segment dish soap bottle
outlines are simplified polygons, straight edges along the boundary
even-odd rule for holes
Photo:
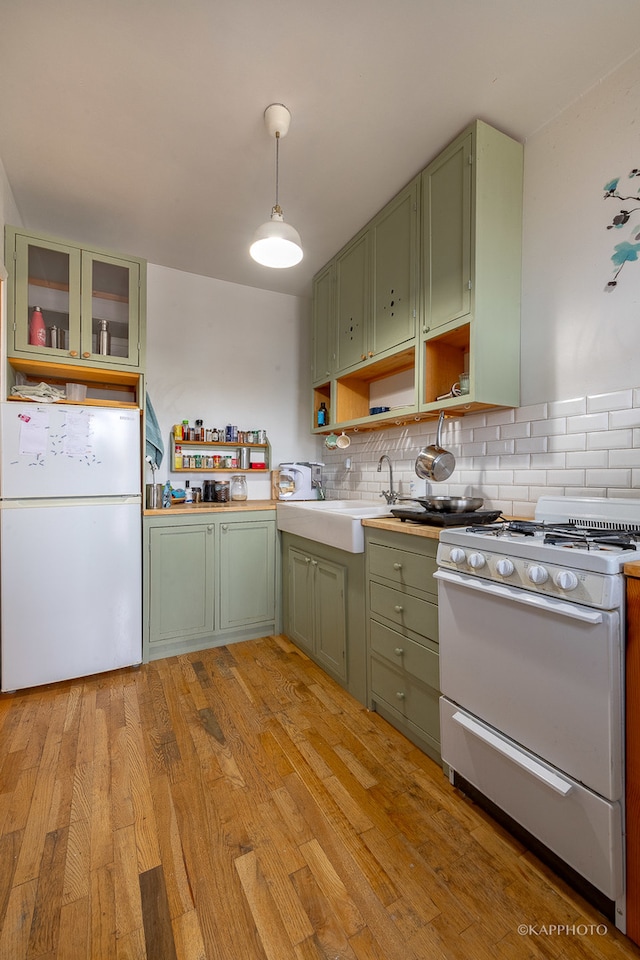
[[[321,402],[320,407],[317,413],[317,427],[326,426],[328,419],[328,413],[325,402]]]
[[[46,342],[46,330],[41,308],[37,305],[33,310],[30,322],[29,331],[29,345],[45,346]]]

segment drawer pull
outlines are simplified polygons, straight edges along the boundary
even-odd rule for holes
[[[398,571],[402,569],[402,563],[398,562],[395,562],[393,565],[393,569]]]
[[[395,612],[400,613],[403,611],[403,606],[399,605],[395,605],[394,608]]]
[[[396,647],[394,651],[394,653],[398,656],[402,656],[404,652],[403,648],[397,647]]]
[[[396,698],[400,700],[406,699],[405,698],[405,693],[401,691],[398,691],[396,694]]]

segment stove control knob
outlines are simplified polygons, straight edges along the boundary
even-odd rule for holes
[[[507,577],[511,575],[514,571],[514,564],[510,559],[506,558],[501,558],[496,565],[496,570],[499,575],[503,577]]]
[[[556,586],[565,591],[570,591],[575,589],[578,585],[578,579],[575,573],[571,571],[561,570],[556,573],[553,579]]]
[[[469,566],[473,569],[480,569],[485,566],[486,560],[484,556],[480,553],[473,553],[468,557],[468,562]]]
[[[529,580],[534,584],[540,585],[545,583],[549,577],[548,571],[542,566],[538,565],[529,566],[527,573]]]
[[[464,550],[459,547],[454,547],[450,550],[450,554],[449,556],[452,563],[459,564],[465,562],[466,556]]]

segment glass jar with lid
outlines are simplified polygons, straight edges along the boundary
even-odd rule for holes
[[[246,501],[248,495],[246,477],[243,475],[232,475],[230,482],[230,499],[233,501]]]

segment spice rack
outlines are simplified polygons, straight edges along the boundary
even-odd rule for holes
[[[218,473],[227,472],[251,474],[267,473],[270,468],[270,445],[268,441],[264,443],[242,443],[235,441],[206,441],[184,440],[176,441],[173,432],[171,438],[171,473]],[[235,459],[235,453],[240,448],[246,448],[250,451],[264,451],[263,460],[256,460],[255,463],[264,463],[264,466],[257,467],[252,465],[249,469],[243,469],[238,466],[228,465],[224,462],[227,457]],[[177,460],[179,456],[181,461],[184,455],[183,451],[188,451],[188,457],[201,458],[200,466],[177,466]],[[221,458],[220,463],[216,465],[210,461],[217,457]]]

